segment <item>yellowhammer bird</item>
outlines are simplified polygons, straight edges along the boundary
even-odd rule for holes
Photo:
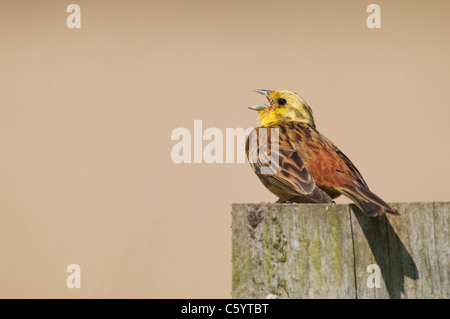
[[[346,155],[341,152],[330,140],[318,132],[315,125],[311,108],[302,97],[293,92],[285,90],[276,91],[264,90],[254,90],[266,96],[270,105],[260,104],[249,108],[259,112],[259,125],[246,141],[246,150],[247,156],[253,169],[263,184],[280,199],[276,202],[325,203],[333,203],[333,199],[343,194],[355,202],[358,207],[368,216],[377,216],[387,213],[399,216],[399,213],[376,195],[370,191],[361,174]],[[263,173],[264,168],[270,161],[268,157],[277,159],[278,165],[268,173]],[[257,160],[251,160],[261,143],[266,143],[267,154],[259,153]],[[276,129],[276,134],[270,129]]]

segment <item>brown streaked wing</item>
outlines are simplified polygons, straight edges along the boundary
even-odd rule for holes
[[[272,174],[261,174],[262,163],[259,156],[256,163],[251,163],[252,166],[256,174],[275,187],[287,194],[294,196],[302,195],[306,197],[312,194],[316,186],[315,181],[302,161],[299,155],[292,147],[286,134],[282,134],[285,128],[280,125],[276,125],[272,127],[280,129],[278,142],[279,146],[278,152],[277,152],[279,160],[278,170]],[[276,151],[271,145],[272,143],[276,142],[276,139],[271,140],[271,130],[267,128],[266,132],[269,136],[269,145],[270,155],[262,153],[263,162],[267,161],[271,154]],[[261,142],[259,139],[259,128],[255,128],[256,133],[253,137],[253,139],[251,134],[247,140],[246,146],[247,158],[249,155],[249,140],[252,139],[253,143],[257,140],[258,146]],[[264,143],[266,134],[262,133],[261,137]]]
[[[332,148],[336,153],[340,157],[350,170],[355,176],[356,180],[361,184],[365,186],[368,190],[369,188],[362,175],[356,167],[351,161],[334,143],[324,136],[322,135],[318,132],[321,137],[323,138],[326,143],[332,147]]]

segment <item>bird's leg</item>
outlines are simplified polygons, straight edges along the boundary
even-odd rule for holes
[[[280,197],[275,203],[284,203],[289,202],[287,200]]]

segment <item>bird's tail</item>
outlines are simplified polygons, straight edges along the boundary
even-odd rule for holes
[[[355,202],[355,203],[365,214],[369,216],[374,217],[385,214],[400,215],[398,212],[376,195],[363,185],[357,184],[355,187],[347,186],[348,187],[339,188],[340,192]]]

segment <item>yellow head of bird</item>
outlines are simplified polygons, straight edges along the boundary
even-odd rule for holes
[[[305,100],[297,94],[291,91],[285,90],[280,90],[276,91],[270,90],[253,90],[256,92],[265,95],[269,102],[269,105],[261,104],[250,107],[250,109],[259,111],[258,122],[259,120],[259,125],[265,127],[282,122],[289,121],[296,121],[306,123],[314,127],[315,125],[311,109]]]

